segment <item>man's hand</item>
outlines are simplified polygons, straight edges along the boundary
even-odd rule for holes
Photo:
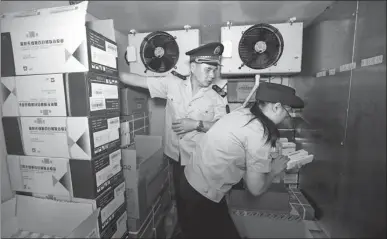
[[[271,164],[272,171],[271,169],[272,174],[277,175],[281,173],[286,170],[287,166],[287,161],[288,163],[289,159],[287,156],[279,155],[278,157],[274,158]]]
[[[172,122],[172,130],[179,135],[190,132],[196,129],[198,124],[198,121],[186,118],[182,118],[184,119],[179,119]]]

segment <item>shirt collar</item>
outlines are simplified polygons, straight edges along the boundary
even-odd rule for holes
[[[191,76],[190,74],[189,76],[187,76],[186,80],[183,81],[183,83],[187,88],[188,86],[191,91],[192,93],[191,79],[192,81]],[[211,85],[205,88],[201,88],[199,92],[202,91],[202,92],[206,92],[211,89],[212,89],[213,83]]]

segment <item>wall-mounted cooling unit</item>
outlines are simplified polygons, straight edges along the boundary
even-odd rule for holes
[[[225,47],[222,59],[221,75],[245,75],[256,74],[273,75],[278,74],[285,75],[297,73],[301,72],[302,49],[303,27],[303,22],[296,22],[292,23],[268,24],[263,23],[253,25],[237,26],[227,26],[221,28],[221,40]]]
[[[128,37],[128,48],[125,56],[130,68],[130,72],[133,73],[145,76],[165,76],[174,71],[183,76],[189,75],[190,71],[189,64],[189,56],[185,55],[186,52],[195,48],[199,47],[199,29],[185,29],[187,30],[165,31],[157,31],[149,33],[131,33]]]

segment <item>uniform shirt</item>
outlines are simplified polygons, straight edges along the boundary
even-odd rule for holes
[[[204,196],[213,201],[219,202],[232,186],[240,181],[246,172],[247,167],[257,172],[264,173],[270,172],[271,168],[271,157],[269,157],[271,150],[271,145],[266,143],[266,139],[262,124],[256,119],[248,123],[254,116],[250,113],[249,109],[244,108],[232,112],[222,118],[203,136],[202,140],[198,143],[189,163],[185,166],[185,174],[187,179],[191,186]]]
[[[149,77],[147,78],[147,82],[151,98],[162,98],[167,99],[165,119],[165,146],[164,153],[171,158],[177,161],[181,158],[181,165],[186,165],[194,148],[204,133],[195,130],[179,136],[172,130],[172,123],[173,119],[189,118],[192,119],[212,122],[217,120],[226,114],[226,105],[222,97],[215,92],[211,87],[200,89],[196,95],[192,96],[192,89],[190,77],[188,77],[185,81],[173,76],[161,77],[163,78]]]

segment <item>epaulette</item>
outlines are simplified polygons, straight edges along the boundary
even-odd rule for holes
[[[223,89],[216,85],[213,85],[212,88],[215,92],[217,92],[220,96],[224,98],[227,94]]]
[[[183,80],[186,80],[187,78],[187,76],[184,76],[173,70],[174,71],[171,71],[172,74],[177,77]]]

